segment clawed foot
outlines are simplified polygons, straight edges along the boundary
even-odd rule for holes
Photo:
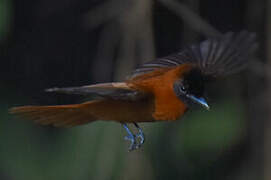
[[[139,149],[144,142],[145,140],[144,134],[142,129],[135,123],[134,124],[138,130],[138,133],[135,135],[132,133],[126,124],[123,124],[123,126],[126,130],[128,134],[129,135],[125,136],[125,140],[130,141],[131,143],[129,147],[129,152],[130,152],[136,149]]]
[[[144,143],[145,139],[145,137],[142,129],[135,123],[134,124],[138,130],[138,134],[137,132],[136,137],[139,142],[138,144],[137,142],[137,148],[140,148],[143,143]]]
[[[137,149],[137,145],[136,140],[134,135],[132,134],[133,135],[128,135],[124,137],[124,139],[131,142],[129,148],[129,152],[134,150]]]

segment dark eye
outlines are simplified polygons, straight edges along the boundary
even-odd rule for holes
[[[183,86],[181,86],[181,89],[184,93],[186,90],[187,89]]]

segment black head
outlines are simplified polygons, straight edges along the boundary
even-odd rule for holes
[[[204,98],[204,90],[205,82],[206,82],[208,78],[202,74],[202,73],[199,69],[195,68],[186,73],[184,74],[183,74],[182,78],[176,81],[173,86],[175,92],[178,98],[180,98],[186,105],[191,106],[196,105],[200,105],[209,110],[209,107],[207,103]]]

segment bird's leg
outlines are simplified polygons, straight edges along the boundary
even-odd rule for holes
[[[129,149],[129,151],[132,151],[136,149],[138,145],[136,143],[135,135],[131,132],[127,125],[127,124],[124,123],[122,124],[126,131],[127,131],[128,135],[124,137],[126,141],[127,140],[131,142]]]
[[[140,140],[138,144],[137,143],[136,148],[140,148],[140,146],[144,143],[145,139],[145,137],[143,131],[136,122],[135,124],[134,122],[134,124],[138,131],[136,135],[135,134],[136,138],[139,138]]]

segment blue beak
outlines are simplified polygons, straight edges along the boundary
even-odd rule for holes
[[[198,98],[192,95],[188,95],[187,97],[189,98],[194,102],[204,107],[205,109],[210,110],[210,108],[206,101],[203,97]]]

